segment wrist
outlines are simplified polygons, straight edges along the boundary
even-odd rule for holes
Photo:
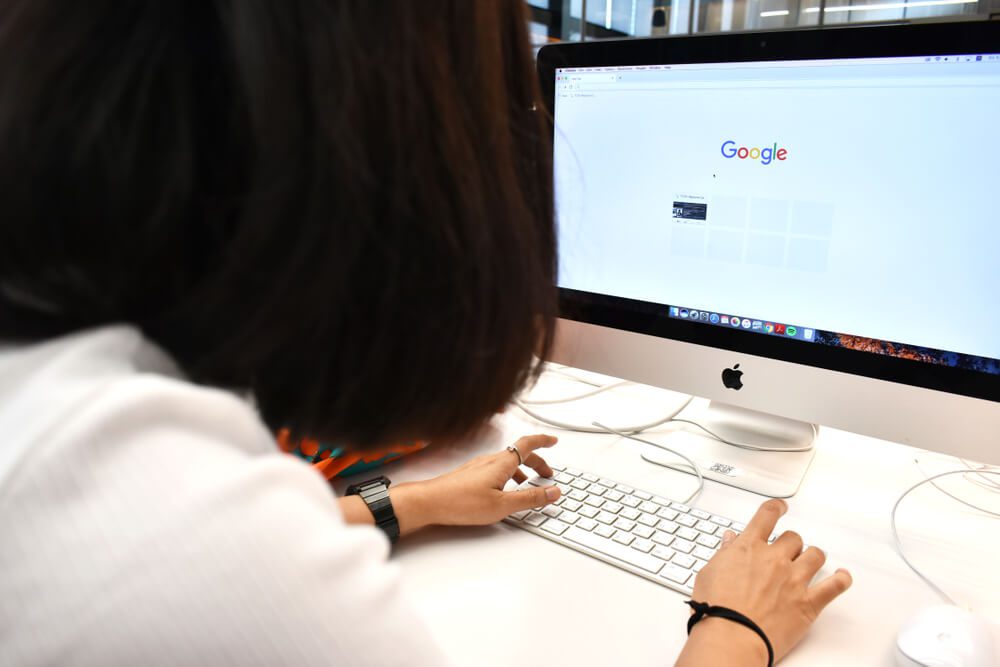
[[[431,496],[428,481],[404,483],[390,487],[389,495],[400,529],[400,537],[415,532],[436,522],[433,515],[434,504],[430,497]]]
[[[691,639],[701,643],[711,644],[720,656],[727,655],[727,664],[742,667],[762,667],[768,665],[768,653],[763,640],[752,630],[738,623],[720,617],[705,617],[694,626],[691,633]]]

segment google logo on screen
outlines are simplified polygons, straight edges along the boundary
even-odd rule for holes
[[[721,153],[726,159],[737,158],[743,160],[747,159],[756,160],[760,160],[762,165],[768,165],[775,161],[783,161],[787,160],[788,152],[786,148],[778,148],[777,142],[771,147],[764,148],[740,146],[739,148],[734,140],[726,140],[721,147]]]

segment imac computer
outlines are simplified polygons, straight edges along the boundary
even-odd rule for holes
[[[793,495],[812,457],[813,424],[822,424],[988,463],[1000,463],[1000,67],[1000,22],[970,22],[682,37],[544,46],[537,57],[543,89],[554,123],[554,168],[559,247],[560,312],[554,361],[710,399],[711,405],[699,419],[717,435],[769,451],[730,447],[692,427],[663,439],[696,460],[706,477],[773,496]]]

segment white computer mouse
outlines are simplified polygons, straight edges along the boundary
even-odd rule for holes
[[[903,667],[998,667],[990,626],[983,618],[956,606],[943,604],[921,608],[902,625],[897,636],[896,654],[897,664]]]

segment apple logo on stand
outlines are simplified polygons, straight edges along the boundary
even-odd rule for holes
[[[742,379],[743,371],[738,370],[741,364],[737,363],[733,368],[727,368],[722,371],[722,381],[725,387],[729,389],[738,390],[742,389],[743,385]]]

